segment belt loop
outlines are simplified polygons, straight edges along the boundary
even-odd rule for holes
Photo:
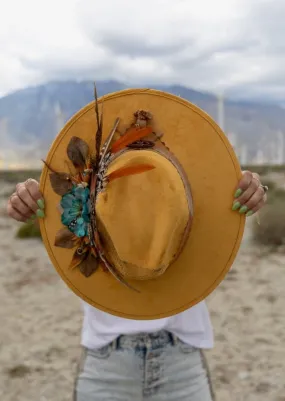
[[[177,336],[172,333],[169,333],[170,335],[171,340],[173,345],[177,345],[178,341],[178,340]]]
[[[117,338],[113,340],[111,344],[112,350],[117,350],[119,346],[119,337],[117,337]]]
[[[114,341],[115,345],[115,349],[119,349],[120,345],[120,341],[122,336],[121,335],[117,337]]]

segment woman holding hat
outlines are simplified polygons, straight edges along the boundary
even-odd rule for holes
[[[83,301],[84,317],[81,342],[83,350],[74,392],[74,401],[116,400],[129,401],[149,400],[154,401],[212,401],[214,396],[202,351],[213,347],[213,333],[207,308],[204,299],[217,287],[231,267],[241,243],[245,220],[262,208],[266,201],[266,187],[262,186],[258,175],[248,171],[241,172],[233,150],[222,132],[206,113],[180,98],[161,92],[141,89],[122,91],[104,98],[104,119],[100,119],[102,100],[95,101],[96,122],[93,103],[78,112],[67,124],[54,142],[48,156],[40,184],[32,179],[18,184],[7,205],[8,215],[18,221],[25,221],[35,214],[39,218],[43,240],[54,267],[68,286]],[[95,146],[91,143],[96,131]],[[162,143],[160,132],[164,134]]]

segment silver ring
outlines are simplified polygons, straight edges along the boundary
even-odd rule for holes
[[[263,189],[265,193],[269,190],[268,186],[261,185],[261,186]]]

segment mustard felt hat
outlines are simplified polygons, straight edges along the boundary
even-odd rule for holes
[[[246,217],[232,211],[233,194],[241,177],[241,170],[233,149],[218,125],[202,110],[185,100],[164,92],[147,89],[131,89],[113,93],[98,99],[95,89],[95,100],[76,113],[57,136],[48,153],[40,182],[40,189],[46,202],[46,216],[40,223],[42,237],[49,256],[58,273],[71,290],[88,303],[101,310],[117,316],[134,319],[153,319],[167,317],[186,310],[206,298],[222,281],[234,261],[240,245]]]

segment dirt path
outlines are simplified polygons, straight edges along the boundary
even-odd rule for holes
[[[79,353],[79,346],[82,315],[80,300],[68,289],[51,266],[41,242],[37,240],[15,240],[15,234],[18,224],[6,218],[2,209],[4,198],[2,193],[9,192],[9,187],[3,188],[2,184],[0,194],[0,289],[1,293],[0,314],[1,329],[0,334],[0,399],[4,401],[71,401],[76,364]],[[244,243],[234,266],[227,278],[209,298],[208,302],[215,330],[216,342],[215,348],[207,353],[209,364],[213,371],[213,379],[217,395],[217,401],[285,401],[285,311],[285,254],[268,255],[249,245],[251,231],[247,231]]]

